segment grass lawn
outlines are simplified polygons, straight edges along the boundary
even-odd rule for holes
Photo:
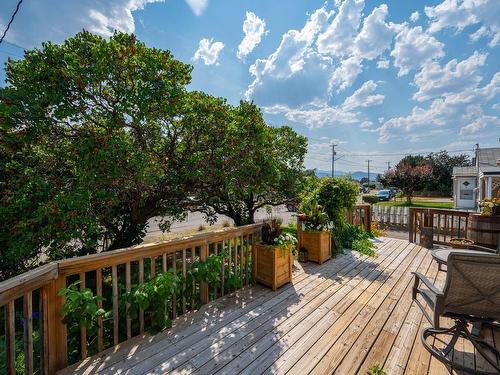
[[[453,209],[453,202],[443,202],[425,201],[413,200],[412,204],[408,205],[404,199],[403,201],[394,201],[378,202],[377,205],[384,206],[408,207],[426,208],[449,209]]]

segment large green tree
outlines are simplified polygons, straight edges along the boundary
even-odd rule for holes
[[[286,126],[274,128],[266,124],[260,110],[255,104],[243,101],[237,106],[228,108],[226,120],[218,123],[226,129],[223,139],[218,139],[211,156],[207,161],[203,188],[194,197],[195,209],[205,213],[209,221],[215,219],[217,214],[223,214],[233,219],[236,225],[253,223],[256,210],[266,205],[280,205],[296,199],[304,171],[303,161],[307,150],[307,139]]]
[[[5,277],[31,267],[41,260],[54,259],[128,246],[141,242],[150,217],[163,217],[165,226],[170,219],[182,216],[192,191],[199,185],[201,166],[210,150],[205,143],[211,132],[218,127],[211,117],[202,123],[190,119],[190,113],[209,108],[212,115],[225,106],[224,101],[199,93],[187,93],[186,87],[191,77],[191,66],[174,59],[170,52],[147,47],[132,35],[117,33],[107,40],[83,31],[60,45],[46,43],[40,48],[26,52],[24,59],[16,61],[9,60],[6,66],[7,85],[0,89],[0,276]]]

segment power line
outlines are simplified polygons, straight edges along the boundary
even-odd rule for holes
[[[8,24],[7,25],[6,29],[5,29],[3,34],[0,38],[0,44],[2,43],[6,35],[18,12],[21,4],[23,1],[24,0],[19,0]]]

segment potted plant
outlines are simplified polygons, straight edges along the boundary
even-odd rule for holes
[[[450,242],[449,243],[451,247],[456,248],[463,248],[467,249],[473,245],[474,245],[474,241],[464,238],[451,238]]]
[[[282,233],[281,222],[277,219],[273,219],[263,223],[262,230],[261,243],[256,244],[254,266],[256,267],[255,272],[255,277],[257,281],[272,288],[273,291],[285,284],[291,281],[293,260],[292,251],[294,246],[297,242],[296,238],[292,235]]]
[[[500,214],[500,198],[493,198],[489,199],[485,199],[480,202],[481,215],[484,216],[499,216]]]
[[[301,242],[301,247],[304,247],[307,251],[308,260],[316,262],[320,264],[331,258],[331,221],[321,205],[318,204],[316,199],[311,199],[311,200],[304,202],[301,207],[302,212],[306,215],[302,217],[304,230],[302,233]]]

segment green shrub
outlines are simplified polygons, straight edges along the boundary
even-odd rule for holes
[[[375,254],[374,250],[375,246],[370,240],[373,236],[369,233],[365,231],[361,228],[352,224],[344,223],[341,227],[333,232],[334,243],[336,248],[337,253],[341,252],[343,248],[351,249],[370,256],[374,256]]]
[[[378,203],[379,200],[377,196],[375,195],[364,195],[362,198],[363,202],[370,204],[374,204]]]
[[[355,239],[352,243],[352,250],[356,251],[364,255],[371,256],[375,256],[375,250],[374,252],[375,245],[370,240],[366,238],[361,238],[363,239]]]
[[[386,373],[379,364],[374,364],[374,365],[370,367],[367,373],[369,374],[367,375],[387,375]]]

